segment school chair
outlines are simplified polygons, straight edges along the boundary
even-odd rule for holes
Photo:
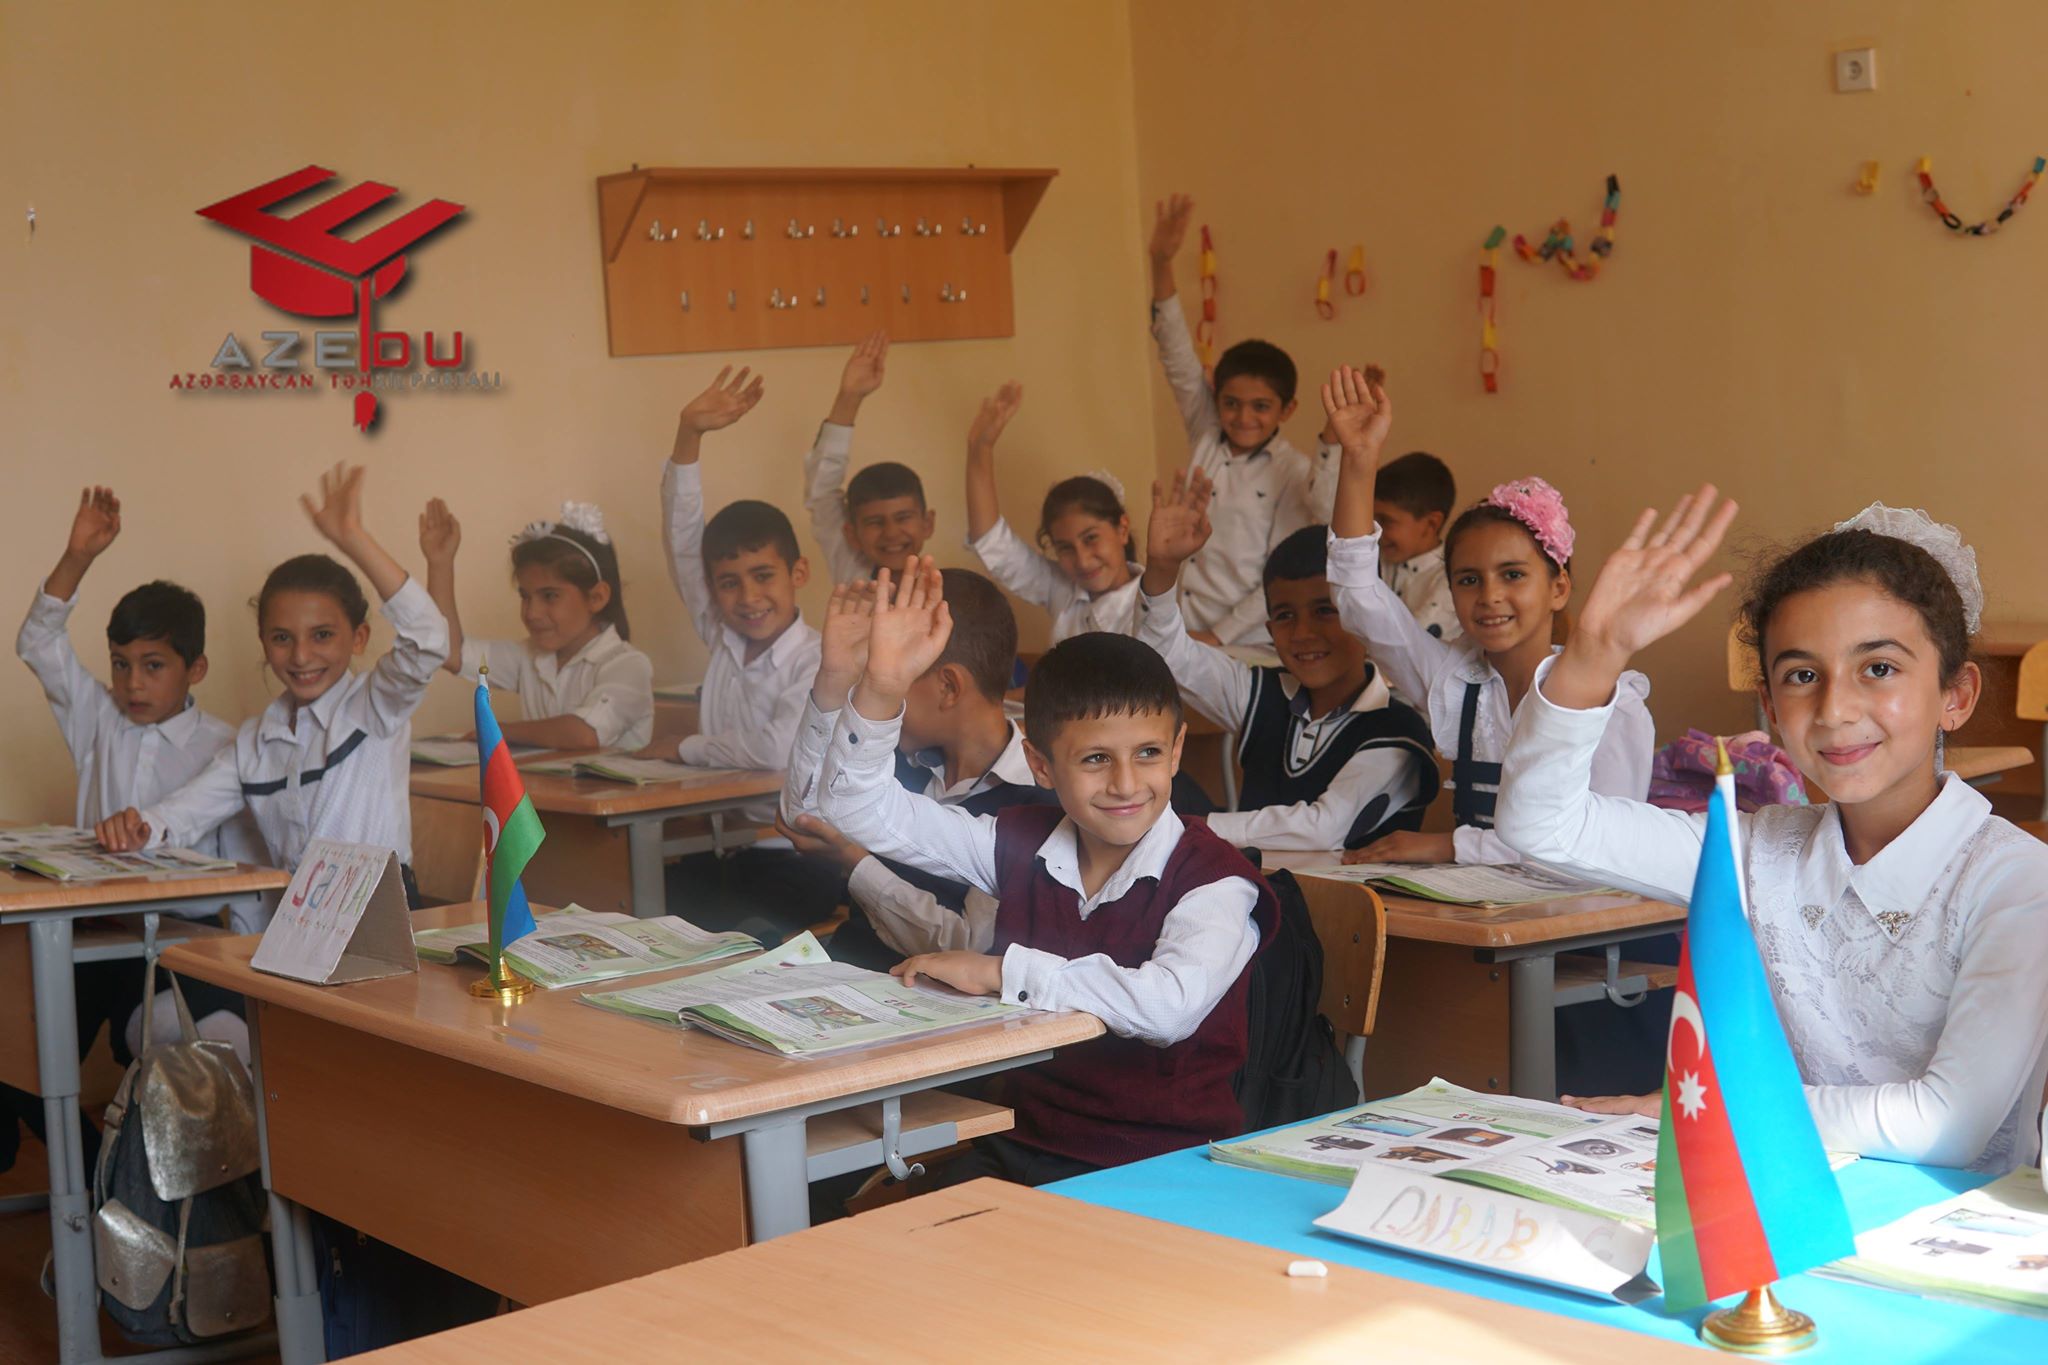
[[[2048,639],[2034,644],[2023,656],[2018,669],[2016,713],[2019,719],[2033,721],[2043,726],[2040,748],[2044,771],[2048,771]],[[2048,777],[2044,777],[2041,822],[2048,822]]]
[[[410,800],[414,875],[422,901],[429,905],[466,903],[479,899],[486,866],[480,808],[475,804],[411,795]]]
[[[1363,1066],[1366,1042],[1374,1028],[1384,969],[1387,913],[1377,892],[1368,885],[1310,876],[1297,878],[1315,933],[1324,953],[1322,992],[1318,1008],[1343,1038],[1346,1067],[1363,1095]]]

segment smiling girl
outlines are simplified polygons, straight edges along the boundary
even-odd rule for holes
[[[616,551],[596,505],[566,501],[559,521],[534,521],[513,537],[511,563],[526,641],[466,639],[454,599],[454,563],[461,536],[460,526],[441,499],[433,499],[420,517],[420,544],[428,565],[428,590],[447,621],[450,641],[446,670],[474,682],[487,665],[490,686],[519,693],[524,719],[501,724],[507,740],[558,749],[639,748],[651,742],[653,726],[652,663],[630,643]]]
[[[1750,922],[1822,1141],[1830,1150],[2001,1173],[2039,1157],[2034,1121],[2048,1061],[2048,846],[1991,814],[1988,799],[1941,766],[1944,738],[1970,719],[1982,682],[1968,651],[1983,605],[1974,554],[1955,531],[1918,513],[1877,505],[1779,558],[1759,575],[1741,611],[1762,669],[1757,691],[1799,771],[1828,795],[1827,805],[1767,807],[1740,817]],[[1660,528],[1649,511],[1601,572],[1563,655],[1541,671],[1507,757],[1498,832],[1530,857],[1680,902],[1689,895],[1706,818],[1594,793],[1589,768],[1628,657],[1694,618],[1729,576],[1693,584],[1735,514],[1709,487],[1683,500]],[[1658,1095],[1574,1101],[1599,1112],[1657,1113]]]
[[[409,791],[410,719],[447,652],[447,626],[426,591],[370,534],[360,520],[364,468],[338,465],[321,478],[320,501],[300,499],[317,530],[368,577],[394,630],[393,644],[369,671],[358,673],[351,666],[369,645],[368,603],[352,572],[325,554],[291,558],[270,572],[255,603],[264,661],[285,688],[197,777],[144,810],[126,807],[97,826],[98,839],[110,850],[127,851],[164,844],[190,845],[245,807],[252,812],[273,866],[293,868],[312,840],[324,838],[391,848],[404,864],[408,895],[412,898]]]

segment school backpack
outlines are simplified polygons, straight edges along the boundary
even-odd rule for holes
[[[143,1049],[126,1071],[108,1111],[93,1187],[94,1248],[102,1305],[127,1339],[158,1347],[200,1343],[256,1327],[269,1319],[273,1291],[263,1233],[267,1203],[259,1178],[259,1151],[252,1083],[231,1045],[199,1038],[181,988],[169,971],[180,1035],[169,1043],[151,1040],[150,1009],[143,1010]],[[147,971],[144,1000],[155,1000],[155,960]]]
[[[1320,1011],[1324,958],[1302,893],[1292,873],[1281,869],[1266,876],[1280,906],[1275,929],[1253,958],[1247,999],[1249,1051],[1234,1086],[1248,1132],[1293,1123],[1358,1104],[1360,1096],[1336,1042],[1332,1024]]]

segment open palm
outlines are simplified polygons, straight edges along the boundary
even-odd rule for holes
[[[899,696],[935,664],[943,653],[951,632],[950,610],[943,598],[943,580],[931,556],[921,556],[906,563],[903,579],[892,588],[886,568],[876,575],[876,600],[869,627],[867,678],[883,691]]]
[[[1212,489],[1211,482],[1198,470],[1191,474],[1178,470],[1164,490],[1156,481],[1153,487],[1153,508],[1147,536],[1147,562],[1182,562],[1199,552],[1209,539],[1212,529],[1207,509]]]
[[[721,370],[710,386],[691,401],[680,413],[681,426],[700,434],[725,428],[738,421],[760,401],[765,389],[763,377],[752,376],[749,368],[743,367],[735,374],[731,365]]]
[[[1173,194],[1168,200],[1156,204],[1155,220],[1148,246],[1151,259],[1156,262],[1169,262],[1176,256],[1183,245],[1194,207],[1193,198],[1183,194]]]
[[[868,396],[880,388],[884,380],[889,342],[886,332],[877,329],[860,341],[844,367],[840,384],[840,392],[861,397]]]
[[[1738,509],[1734,502],[1720,499],[1712,483],[1682,498],[1659,526],[1655,509],[1645,509],[1626,540],[1604,563],[1574,630],[1618,653],[1631,654],[1684,626],[1732,579],[1726,572],[1697,583],[1692,582],[1717,550]]]
[[[366,466],[339,463],[321,476],[318,503],[311,496],[301,495],[302,506],[321,534],[336,545],[345,544],[361,532],[361,498]]]
[[[983,400],[971,425],[968,439],[969,449],[988,449],[993,447],[1021,405],[1023,393],[1022,385],[1013,379],[1002,385],[994,395]]]
[[[91,558],[105,551],[118,536],[121,530],[120,503],[110,488],[93,486],[83,490],[66,547],[71,553]]]

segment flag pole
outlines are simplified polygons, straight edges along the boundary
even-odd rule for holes
[[[1784,1307],[1768,1285],[1749,1290],[1739,1305],[1709,1313],[1702,1322],[1698,1334],[1705,1343],[1725,1351],[1753,1355],[1789,1355],[1809,1348],[1818,1342],[1817,1328],[1809,1315]],[[1746,876],[1741,858],[1733,785],[1733,769],[1723,740],[1717,738],[1717,767],[1716,784],[1722,797],[1731,841],[1735,845],[1738,880],[1747,907]]]
[[[494,1000],[499,1004],[509,1006],[518,1004],[535,990],[534,983],[513,971],[505,959],[502,943],[498,943],[490,967],[485,976],[469,985],[469,993],[476,998]],[[488,665],[479,665],[479,686],[487,686]],[[485,850],[487,879],[491,851],[487,845]],[[490,912],[487,900],[486,919]]]

